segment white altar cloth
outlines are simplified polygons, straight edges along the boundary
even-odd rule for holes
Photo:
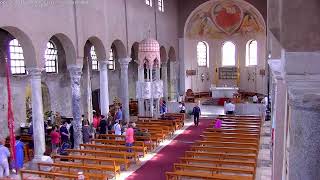
[[[236,93],[238,93],[239,88],[237,87],[211,87],[210,89],[212,93],[212,98],[233,98],[233,94]]]

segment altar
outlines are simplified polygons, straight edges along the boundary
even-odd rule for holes
[[[210,89],[212,93],[212,98],[216,98],[214,99],[221,98],[233,98],[233,95],[237,93],[238,93],[239,88],[237,87],[211,87]]]

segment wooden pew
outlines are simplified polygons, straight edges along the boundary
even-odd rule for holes
[[[129,161],[128,157],[134,157],[136,156],[132,153],[125,152],[121,152],[111,151],[113,152],[107,151],[103,151],[85,150],[67,149],[66,151],[70,153],[80,153],[80,155],[87,155],[95,157],[107,158],[111,160],[113,160],[118,164],[123,164],[126,170],[127,169],[128,169],[130,165],[130,161]],[[137,160],[135,157],[135,161],[137,162]]]
[[[185,153],[185,157],[197,157],[210,158],[224,159],[237,160],[241,160],[256,161],[257,155],[255,154],[241,154],[233,153],[215,152],[208,152],[190,151],[186,151]]]
[[[221,166],[227,166],[225,165],[231,166],[229,165],[236,166],[245,166],[253,169],[254,170],[256,166],[256,162],[249,161],[245,161],[241,160],[242,161],[232,160],[223,160],[215,159],[201,158],[185,157],[181,157],[179,158],[182,163],[190,164],[191,163],[201,163],[213,165],[213,164]]]
[[[153,150],[155,146],[155,144],[152,140],[150,136],[134,136],[135,141],[133,146],[142,147],[143,149],[148,148],[146,149],[150,151]],[[119,144],[118,142],[117,145],[125,145],[125,136],[123,135],[105,134],[101,134],[97,137],[104,139],[105,138],[108,140],[115,140],[117,138],[121,138],[120,142],[121,141],[123,141]],[[94,139],[92,141],[98,140],[97,141],[98,143],[100,139]],[[101,140],[100,143],[103,143]],[[119,141],[118,139],[117,141]]]
[[[27,170],[23,169],[21,170],[20,171],[20,178],[24,180],[25,179],[26,179],[24,175],[27,174],[32,174],[37,175],[41,177],[44,176],[45,178],[50,177],[50,179],[55,179],[58,177],[66,179],[71,179],[78,180],[78,176],[77,172],[64,172],[66,171],[50,172],[45,171]],[[85,179],[95,179],[104,180],[109,179],[107,175],[100,174],[84,173]]]
[[[30,174],[37,175],[41,177],[41,176],[50,177],[51,179],[55,179],[55,178],[59,177],[67,179],[78,180],[78,175],[72,174],[62,173],[48,172],[44,171],[40,171],[30,170],[22,169],[19,171],[21,180],[25,180],[26,178],[25,179],[25,174]],[[90,177],[85,177],[88,178]]]
[[[222,133],[227,132],[237,133],[248,134],[260,134],[260,130],[254,129],[246,129],[234,128],[230,129],[220,128],[222,129],[216,128],[206,128],[206,131],[219,132],[224,132]]]
[[[202,140],[215,141],[219,141],[226,142],[230,141],[232,142],[236,142],[243,143],[241,142],[248,143],[254,143],[259,144],[259,139],[257,138],[249,138],[229,137],[220,136],[210,135],[199,135],[204,139]]]
[[[212,173],[210,174],[220,174],[221,172],[224,173],[234,173],[249,175],[252,177],[254,176],[254,170],[252,169],[235,168],[227,167],[216,167],[209,165],[202,165],[188,164],[174,163],[174,171],[184,171],[188,170],[200,172],[198,171],[208,171]]]
[[[232,153],[236,153],[253,154],[257,154],[258,150],[257,149],[249,148],[241,148],[225,147],[215,147],[199,146],[191,146],[190,150],[194,151],[207,152],[217,152]]]
[[[147,152],[147,148],[146,147],[136,146],[129,147],[122,145],[112,145],[94,144],[81,144],[80,147],[80,149],[92,149],[96,150],[100,149],[109,150],[118,151],[122,151],[126,152],[130,149],[134,152],[141,152],[143,156],[145,156]]]
[[[228,137],[232,137],[247,138],[256,138],[256,139],[260,138],[260,134],[255,134],[257,133],[251,134],[247,134],[232,132],[220,132],[210,131],[212,132],[208,131],[204,131],[203,134],[203,135],[210,136],[214,135],[215,136]]]
[[[84,172],[84,174],[86,174],[90,176],[91,178],[95,178],[95,175],[104,175],[109,179],[111,179],[113,177],[109,174],[105,173],[105,171],[110,171],[114,172],[114,176],[117,176],[115,175],[120,174],[120,168],[118,165],[118,169],[114,169],[114,167],[105,165],[93,165],[95,164],[86,165],[75,163],[38,163],[38,170],[41,171],[41,167],[45,166],[46,167],[55,167],[61,171],[63,169],[61,168],[67,169],[68,174],[74,173],[75,172],[70,170],[72,169],[80,171],[78,170],[80,170]],[[90,171],[98,171],[98,173],[94,174],[90,173]],[[56,172],[56,170],[51,170],[51,172]]]
[[[62,156],[64,155],[53,155],[54,164],[55,163],[60,162],[64,162],[66,161],[61,161],[63,158],[63,160],[76,161],[80,161],[82,165],[87,164],[91,164],[93,163],[88,163],[88,161],[91,162],[95,162],[95,164],[102,165],[106,165],[106,164],[110,165],[115,168],[114,169],[115,171],[119,168],[120,168],[119,164],[123,164],[121,160],[119,163],[118,159],[113,158],[99,157],[88,156],[74,155]],[[59,160],[59,161],[57,160],[58,158]]]
[[[221,174],[217,174],[198,172],[197,172],[179,171],[174,171],[176,172],[166,172],[166,178],[167,180],[171,180],[173,178],[175,179],[181,177],[195,178],[202,179],[206,179],[223,180],[252,180],[252,177],[246,176],[225,175]]]
[[[259,147],[259,145],[255,143],[248,143],[232,142],[228,141],[228,142],[215,141],[201,140],[196,140],[194,144],[198,146],[206,146],[223,147],[237,147],[244,148],[248,147],[249,148],[253,148],[258,149]]]

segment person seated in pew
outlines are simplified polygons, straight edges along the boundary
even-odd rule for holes
[[[225,113],[228,115],[233,115],[235,110],[235,105],[230,101],[232,100],[228,100],[228,101],[225,105]]]
[[[10,157],[10,152],[8,148],[4,146],[5,144],[5,139],[0,139],[0,178],[7,177],[10,175],[9,166],[8,158]]]

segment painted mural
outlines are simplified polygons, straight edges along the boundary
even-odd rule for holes
[[[188,38],[200,38],[221,39],[227,36],[245,35],[251,33],[264,32],[264,26],[263,19],[258,16],[256,10],[250,5],[246,3],[240,2],[236,0],[214,0],[206,3],[198,8],[192,15],[189,19],[189,21],[187,24],[185,33]]]

